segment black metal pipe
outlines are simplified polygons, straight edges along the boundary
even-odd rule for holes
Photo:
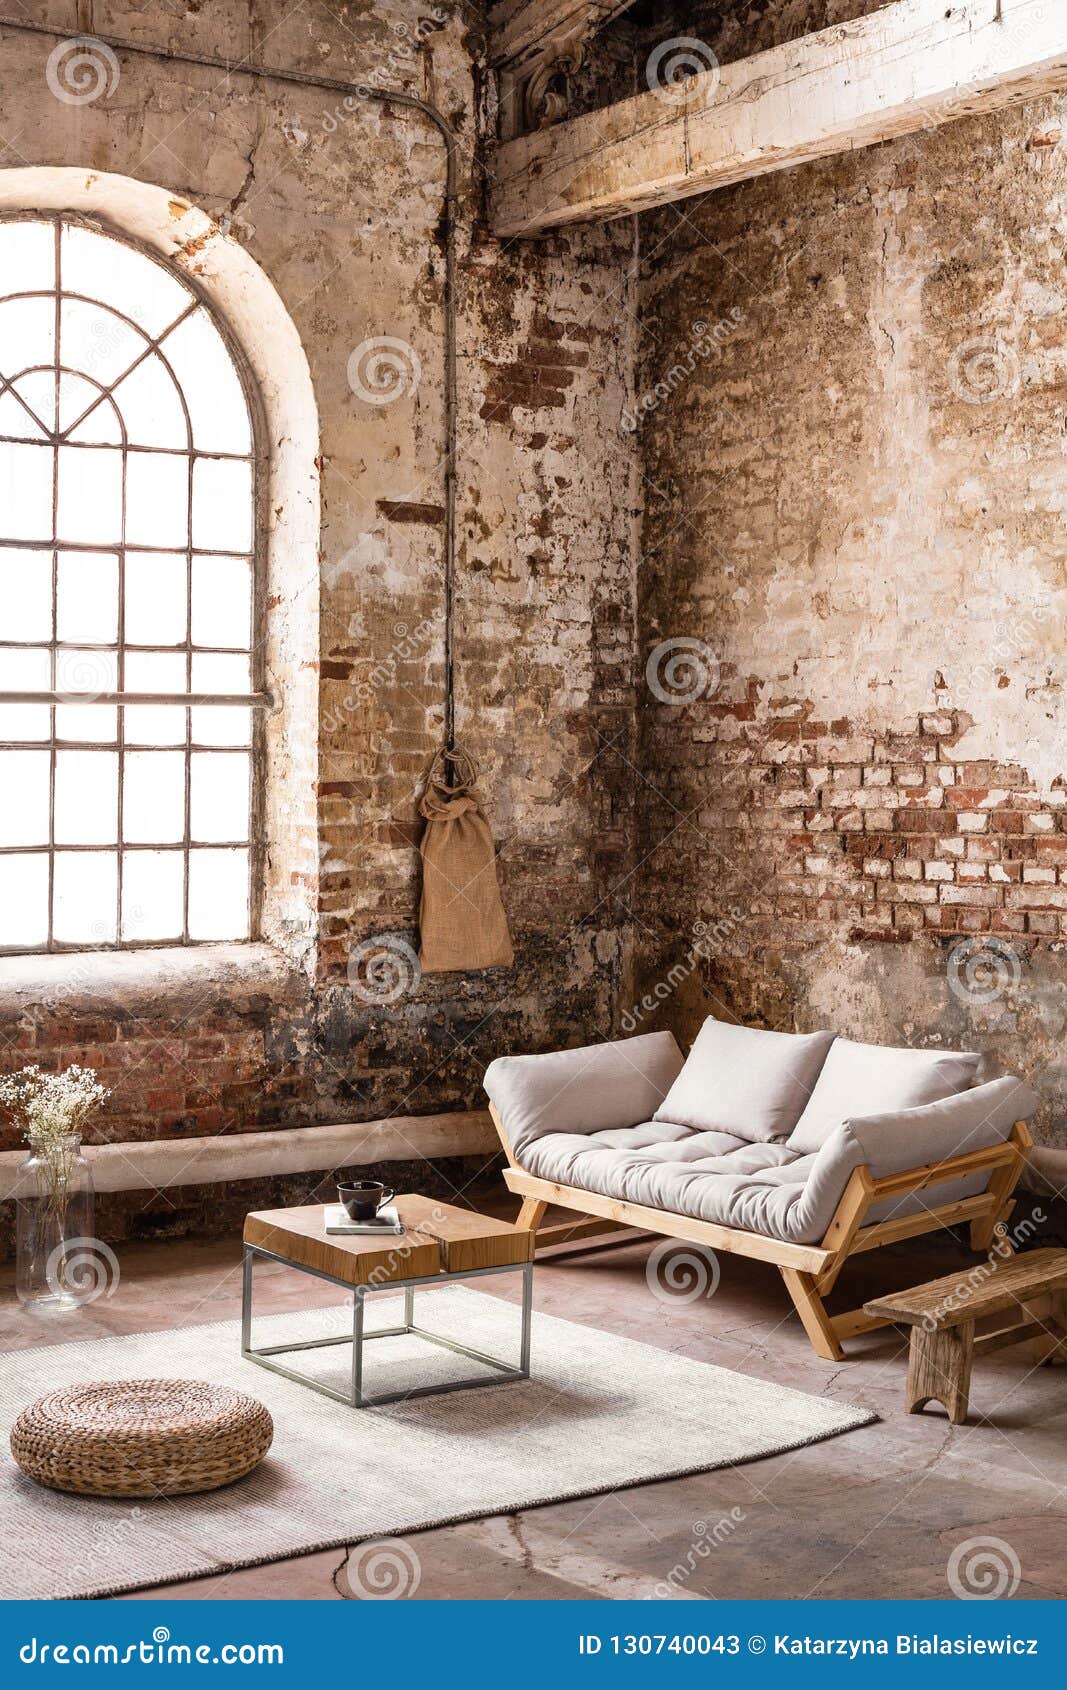
[[[450,757],[446,765],[450,783],[454,766],[451,757],[455,750],[455,663],[454,642],[456,549],[456,460],[458,431],[456,240],[458,190],[457,137],[444,115],[431,103],[406,92],[306,72],[149,45],[97,33],[68,37],[67,32],[50,25],[0,15],[0,27],[60,39],[97,41],[115,51],[141,57],[188,64],[223,72],[228,76],[244,76],[328,90],[419,112],[437,128],[446,148],[446,175],[443,224],[445,267],[444,293],[445,439],[445,507],[444,604],[445,659],[445,748]]]

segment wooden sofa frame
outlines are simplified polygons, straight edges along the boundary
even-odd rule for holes
[[[508,1188],[523,1199],[516,1224],[535,1232],[537,1248],[630,1228],[651,1232],[777,1265],[816,1354],[827,1360],[844,1360],[843,1340],[891,1323],[888,1317],[868,1315],[861,1307],[832,1317],[823,1301],[851,1256],[921,1234],[969,1223],[971,1248],[987,1252],[1014,1207],[1013,1194],[1033,1141],[1025,1122],[1017,1121],[1005,1142],[878,1179],[864,1165],[854,1170],[824,1236],[818,1245],[797,1244],[587,1192],[536,1177],[522,1169],[515,1160],[496,1109],[489,1109],[509,1163],[503,1175]],[[866,1226],[863,1219],[876,1203],[917,1193],[929,1186],[983,1172],[991,1174],[985,1193]],[[549,1205],[577,1211],[583,1220],[543,1227],[541,1222]]]

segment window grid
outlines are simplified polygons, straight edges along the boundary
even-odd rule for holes
[[[48,737],[0,737],[0,752],[43,753],[49,757],[47,843],[0,845],[0,860],[47,855],[47,936],[45,942],[0,945],[0,953],[140,948],[256,937],[258,879],[255,842],[258,796],[254,779],[262,737],[262,708],[271,702],[260,686],[259,598],[256,553],[259,490],[251,403],[238,361],[228,344],[225,349],[244,396],[250,451],[242,452],[198,448],[187,397],[162,343],[204,306],[185,279],[165,271],[184,291],[188,303],[154,336],[108,299],[63,289],[63,228],[93,226],[60,216],[28,220],[53,227],[54,287],[4,294],[3,299],[54,298],[52,367],[55,426],[49,429],[14,384],[45,367],[35,363],[14,374],[0,372],[0,398],[10,393],[41,435],[40,448],[51,453],[51,537],[47,540],[0,537],[0,573],[6,549],[51,558],[51,620],[49,640],[4,637],[2,584],[0,588],[0,653],[47,650],[49,689],[0,690],[0,714],[7,705],[48,705]],[[112,541],[68,539],[60,535],[60,448],[95,448],[120,454],[120,528]],[[184,546],[153,544],[142,536],[131,544],[127,530],[128,456],[138,453],[186,459]],[[57,779],[63,754],[108,754],[116,773],[114,843],[57,839]],[[185,640],[150,643],[127,641],[127,555],[174,558],[184,553]],[[183,765],[181,839],[124,839],[127,775],[130,754],[181,755]],[[60,558],[81,553],[116,559],[116,638],[108,641],[60,639]],[[62,306],[71,299],[110,311],[146,344],[107,384],[62,362]],[[106,922],[94,936],[65,939],[55,933],[57,860],[69,855],[114,858],[114,937],[108,936]],[[203,558],[246,562],[249,574],[248,622],[243,646],[194,641],[194,564]],[[186,447],[131,443],[113,391],[153,355],[165,366],[180,404],[185,427]],[[202,461],[249,464],[250,540],[247,548],[204,545],[195,509],[196,465]],[[181,929],[172,935],[136,937],[129,932],[123,898],[128,864],[141,852],[181,858]],[[193,860],[202,853],[234,851],[246,855],[244,922],[238,920],[232,933],[192,934],[190,923],[190,882]],[[246,825],[235,838],[218,839],[193,825],[193,774],[219,758],[240,759],[247,780]],[[182,656],[184,691],[127,690],[127,657]],[[63,688],[62,657],[64,653],[105,654],[114,661],[115,687],[97,692]],[[127,708],[142,705],[182,709],[183,733],[164,739],[140,737],[128,731]],[[221,692],[194,686],[196,658],[245,659],[246,686]],[[58,712],[68,705],[114,710],[114,734],[91,738],[64,734]],[[65,373],[77,375],[99,391],[70,423],[61,426],[61,384]],[[68,439],[100,407],[109,407],[116,420],[118,445]],[[197,736],[193,713],[222,705],[244,729],[232,736]],[[0,432],[0,444],[35,445],[37,440]]]

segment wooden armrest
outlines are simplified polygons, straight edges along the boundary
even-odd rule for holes
[[[963,1177],[995,1168],[1015,1160],[1020,1153],[1012,1139],[999,1144],[945,1159],[936,1163],[924,1164],[897,1174],[871,1180],[871,1198],[872,1202],[920,1190],[930,1184]]]

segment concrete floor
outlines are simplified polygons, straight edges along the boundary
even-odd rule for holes
[[[892,1329],[854,1340],[846,1363],[823,1363],[811,1351],[773,1267],[722,1256],[720,1284],[711,1298],[665,1302],[649,1290],[644,1267],[652,1242],[629,1236],[544,1258],[534,1275],[536,1308],[743,1373],[873,1408],[880,1422],[813,1447],[743,1466],[416,1534],[411,1539],[421,1570],[419,1598],[571,1599],[657,1596],[674,1566],[694,1565],[676,1593],[684,1599],[738,1596],[749,1598],[948,1597],[948,1563],[955,1549],[975,1538],[998,1539],[991,1553],[1020,1598],[1067,1597],[1067,1369],[1034,1368],[1025,1349],[1000,1353],[975,1366],[970,1423],[952,1429],[936,1405],[919,1417],[903,1414],[904,1343]],[[240,1301],[239,1244],[234,1242],[129,1245],[121,1250],[122,1279],[116,1294],[63,1319],[62,1334],[78,1338],[189,1325],[237,1315]],[[337,1549],[125,1597],[351,1599],[344,1549]],[[946,1240],[914,1242],[859,1258],[847,1269],[830,1308],[852,1306],[877,1290],[917,1283],[976,1260]],[[58,1341],[57,1319],[30,1316],[13,1301],[9,1275],[0,1284],[0,1349]],[[317,1294],[309,1280],[284,1273],[257,1288],[257,1307],[300,1307]],[[727,1519],[715,1544],[711,1527]]]

